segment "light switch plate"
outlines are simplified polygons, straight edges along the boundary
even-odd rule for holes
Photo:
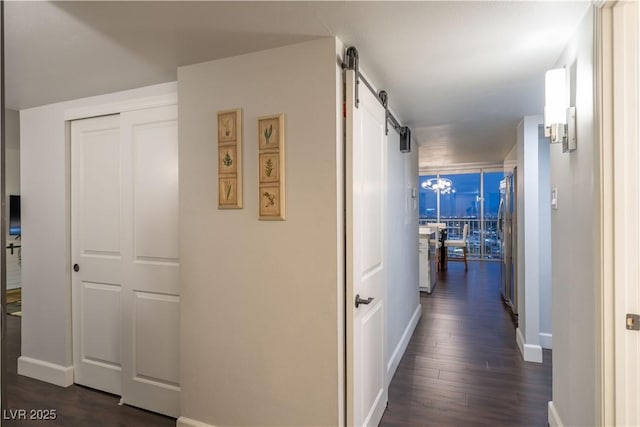
[[[552,209],[557,210],[558,208],[558,191],[557,187],[553,187],[551,193],[551,205]]]

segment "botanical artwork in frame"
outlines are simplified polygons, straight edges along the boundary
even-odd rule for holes
[[[237,149],[236,145],[227,145],[223,146],[219,146],[218,161],[218,168],[220,175],[224,175],[233,174],[237,173]]]
[[[261,219],[281,219],[281,208],[280,187],[277,185],[262,185],[259,187],[260,199],[260,215]]]
[[[240,108],[234,110],[218,111],[218,184],[218,209],[237,209],[242,208],[242,117]]]
[[[278,152],[268,152],[259,154],[260,183],[266,183],[279,182],[279,158],[280,156]]]
[[[285,147],[284,114],[258,117],[258,142],[259,214],[259,220],[285,220]]]
[[[237,178],[233,177],[224,177],[219,179],[219,203],[220,207],[237,207],[238,201],[237,182]]]
[[[240,110],[234,110],[232,111],[224,111],[218,113],[218,139],[219,143],[230,142],[237,142],[237,136],[238,120],[239,116],[236,112]]]
[[[278,150],[280,140],[282,119],[283,115],[277,115],[275,116],[264,117],[259,119],[259,150]]]

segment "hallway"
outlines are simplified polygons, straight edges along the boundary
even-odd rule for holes
[[[453,263],[441,275],[432,295],[421,294],[422,316],[389,389],[389,405],[382,420],[381,426],[547,426],[547,402],[551,400],[551,350],[544,350],[544,364],[523,362],[515,341],[515,328],[509,313],[500,298],[500,264],[492,262],[471,262],[465,275],[463,263]]]
[[[423,314],[389,389],[389,405],[380,426],[547,426],[547,403],[551,398],[551,352],[544,349],[544,363],[540,365],[522,361],[514,339],[514,325],[500,298],[499,283],[500,279],[499,262],[471,262],[465,275],[463,263],[452,263],[447,271],[441,275],[432,295],[421,294]],[[119,406],[117,397],[75,385],[68,388],[61,388],[17,375],[15,362],[20,352],[20,317],[8,316],[9,356],[8,401],[10,409],[57,409],[58,419],[45,424],[53,426],[137,426],[174,426],[176,420],[127,406]],[[4,419],[8,426],[27,426],[43,423],[37,421]]]

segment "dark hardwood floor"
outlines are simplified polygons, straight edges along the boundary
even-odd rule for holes
[[[491,262],[469,262],[469,271],[465,273],[463,263],[450,263],[448,270],[442,273],[432,295],[421,294],[422,316],[389,389],[389,404],[381,423],[384,427],[399,426],[547,426],[547,402],[551,400],[551,350],[543,350],[543,364],[523,362],[515,341],[515,326],[500,297],[500,264]]]
[[[64,388],[22,376],[17,375],[17,359],[20,354],[20,337],[21,317],[7,315],[8,358],[7,393],[7,410],[3,411],[2,426],[90,427],[135,427],[168,426],[175,427],[176,423],[175,419],[125,405],[118,405],[119,397],[77,385]],[[45,420],[16,419],[19,413],[14,411],[22,409],[26,410],[26,418],[31,415],[30,410],[56,410],[56,420]]]
[[[381,422],[381,426],[457,426],[547,426],[547,403],[551,398],[551,351],[544,350],[544,364],[523,363],[515,342],[515,327],[500,298],[499,283],[499,264],[471,262],[467,274],[462,263],[451,263],[447,271],[442,274],[432,295],[421,297],[423,314],[389,389],[389,405]],[[7,316],[9,350],[7,387],[8,409],[57,409],[57,419],[53,421],[9,420],[11,414],[4,412],[2,424],[9,426],[26,426],[37,425],[75,427],[100,427],[175,426],[175,419],[127,406],[118,406],[119,397],[75,385],[63,388],[17,375],[16,360],[20,353],[20,317]]]

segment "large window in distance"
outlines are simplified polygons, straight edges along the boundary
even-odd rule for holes
[[[500,244],[497,233],[497,221],[500,198],[499,185],[504,176],[503,172],[492,169],[486,171],[479,169],[457,173],[444,171],[440,173],[420,176],[419,208],[421,223],[436,222],[438,215],[438,196],[440,200],[440,222],[447,224],[448,239],[462,239],[464,224],[469,224],[469,231],[467,237],[468,257],[479,259],[501,259]],[[440,192],[434,190],[427,184],[430,179],[432,183],[439,179],[443,186]],[[459,248],[450,248],[449,256],[461,256],[463,251]]]
[[[451,186],[449,191],[443,191],[441,194],[441,218],[447,219],[451,218],[460,219],[468,219],[479,220],[481,212],[480,203],[480,173],[470,173],[468,174],[441,174],[439,178],[451,181]]]
[[[433,222],[437,219],[437,195],[433,190],[427,187],[427,183],[431,180],[436,179],[436,175],[419,176],[419,215],[421,219]]]
[[[473,257],[480,257],[479,251],[481,236],[480,230],[481,220],[481,172],[472,173],[440,174],[440,178],[451,181],[451,190],[441,192],[441,217],[441,222],[447,223],[447,239],[462,239],[464,225],[468,223],[469,229],[467,239],[468,256]],[[462,248],[449,248],[449,256],[462,256]]]

